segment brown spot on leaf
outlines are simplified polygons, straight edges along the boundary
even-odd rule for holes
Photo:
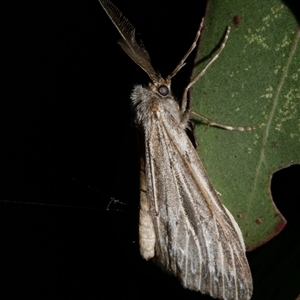
[[[233,18],[233,22],[236,27],[239,26],[242,21],[242,19],[239,15],[235,15]]]
[[[261,223],[262,225],[262,219],[258,218],[255,220],[256,224],[260,225]]]

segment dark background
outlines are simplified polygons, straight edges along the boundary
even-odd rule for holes
[[[4,67],[3,96],[1,100],[0,170],[2,179],[0,193],[0,275],[0,299],[158,299],[180,297],[186,299],[212,299],[200,294],[183,289],[176,279],[166,275],[150,262],[144,261],[139,254],[138,240],[139,172],[137,144],[129,96],[134,84],[148,82],[147,75],[127,57],[116,43],[119,38],[118,33],[96,0],[66,1],[13,2],[3,12],[7,20],[3,28],[2,47],[5,53],[2,58]],[[254,280],[254,299],[295,299],[299,281],[300,224],[296,203],[300,199],[298,187],[300,170],[299,166],[283,170],[283,175],[276,175],[273,185],[275,203],[289,222],[281,234],[268,243],[248,255]],[[136,27],[151,57],[154,68],[166,75],[171,72],[191,44],[205,10],[206,1],[149,1],[139,1],[113,1]],[[193,57],[174,79],[175,93],[182,90],[189,78],[193,61]]]

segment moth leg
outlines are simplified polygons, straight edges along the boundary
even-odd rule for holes
[[[204,75],[206,71],[211,65],[219,56],[220,54],[223,50],[227,42],[230,31],[230,26],[228,26],[227,29],[226,34],[224,38],[223,42],[215,55],[205,67],[202,71],[195,76],[186,87],[184,90],[181,103],[181,111],[185,111],[187,108],[187,94],[190,88]],[[188,108],[190,108],[190,103],[188,103]],[[191,101],[190,99],[189,102]]]
[[[223,195],[218,191],[219,190],[214,189],[217,194],[219,197]]]
[[[170,80],[170,79],[176,75],[181,68],[185,65],[185,61],[190,54],[194,49],[196,46],[201,33],[202,28],[204,23],[204,17],[201,21],[200,26],[196,34],[196,36],[191,46],[185,55],[174,70],[167,78],[166,81]]]
[[[227,130],[236,131],[246,131],[253,130],[259,128],[259,125],[249,126],[239,127],[241,126],[233,126],[225,125],[218,123],[215,122],[201,114],[194,111],[192,111],[192,115],[193,114],[199,117],[204,120],[207,124],[209,126],[213,126],[222,128]]]
[[[145,172],[141,167],[140,174],[140,201],[139,224],[139,238],[140,252],[143,258],[147,260],[151,259],[155,254],[155,234],[152,220],[150,212],[148,199]]]
[[[191,109],[186,109],[182,115],[181,117],[180,124],[183,129],[186,129],[188,126],[190,118],[191,113],[192,113]]]

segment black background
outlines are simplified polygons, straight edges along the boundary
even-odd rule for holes
[[[10,7],[3,10],[7,20],[3,29],[3,95],[1,102],[1,134],[0,138],[1,176],[0,210],[1,268],[0,297],[6,299],[156,299],[179,297],[187,299],[212,299],[200,294],[183,289],[176,279],[166,275],[150,262],[145,261],[139,256],[138,239],[139,172],[137,144],[129,97],[134,83],[148,83],[147,75],[127,57],[116,43],[119,38],[118,33],[96,0],[49,2],[13,2]],[[296,203],[299,202],[299,166],[284,170],[284,175],[276,175],[273,185],[275,203],[289,222],[281,234],[268,243],[248,255],[254,279],[254,299],[296,299],[299,276],[300,225]],[[205,10],[205,0],[195,4],[191,1],[139,1],[113,1],[137,28],[156,68],[165,76],[173,69],[191,44]],[[175,93],[186,85],[192,68],[192,57],[188,65],[174,78]]]

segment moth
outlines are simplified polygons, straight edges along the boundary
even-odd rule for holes
[[[131,59],[147,73],[151,81],[147,87],[136,85],[133,90],[131,98],[136,114],[135,120],[141,133],[140,206],[139,235],[140,250],[142,257],[147,260],[152,259],[164,270],[178,278],[184,287],[207,294],[215,298],[243,300],[250,299],[252,292],[252,278],[246,256],[244,243],[241,231],[233,216],[220,201],[217,193],[211,184],[203,165],[192,143],[186,133],[192,111],[188,93],[192,85],[204,74],[206,70],[217,58],[225,46],[229,33],[228,29],[223,43],[217,53],[202,71],[193,78],[184,90],[180,105],[176,100],[171,90],[171,80],[184,65],[186,60],[197,44],[203,24],[203,19],[192,45],[178,65],[168,77],[162,78],[160,74],[154,70],[151,64],[149,55],[142,43],[138,43],[135,38],[135,29],[131,24],[109,0],[98,0],[123,38],[117,42]],[[201,115],[197,114],[211,125],[219,126],[230,130],[249,130],[253,127],[234,127],[218,124]]]

